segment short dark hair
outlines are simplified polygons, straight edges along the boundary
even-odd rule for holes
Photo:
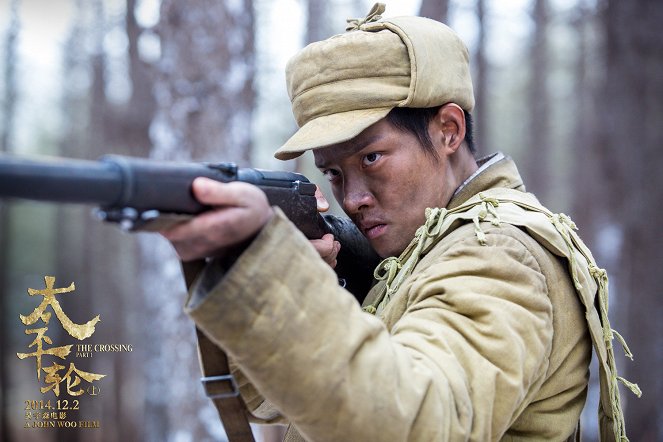
[[[429,108],[417,108],[397,107],[391,110],[387,116],[387,121],[400,130],[410,133],[416,137],[425,151],[437,158],[428,129],[428,125],[437,113],[441,106]],[[471,114],[467,111],[463,109],[466,125],[465,140],[472,154],[476,154],[476,147],[474,142],[473,129],[473,122]]]

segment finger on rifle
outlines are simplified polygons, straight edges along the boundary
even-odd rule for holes
[[[204,177],[198,177],[192,182],[193,194],[200,203],[212,206],[239,206],[237,207],[247,206],[246,202],[253,198],[258,194],[264,194],[260,189],[253,185],[246,183],[237,181],[228,183],[223,183]]]
[[[334,240],[333,234],[325,234],[322,238],[315,240],[310,241],[313,246],[316,250],[322,259],[326,262],[333,268],[335,267],[336,263],[336,258],[340,250],[341,246],[339,242]]]
[[[178,225],[168,230],[160,232],[163,236],[171,242],[181,259],[185,261],[207,257],[216,256],[228,248],[236,245],[255,235],[262,226],[270,219],[274,212],[270,206],[264,206],[265,211],[260,210],[254,213],[242,208],[233,207],[219,208],[200,214],[190,221]]]
[[[189,221],[177,225],[162,232],[162,235],[172,242],[207,242],[212,247],[222,247],[238,243],[256,233],[272,216],[273,212],[263,191],[257,187],[250,184],[240,182],[222,183],[205,178],[197,178],[193,184],[194,192],[201,203],[213,206],[214,210],[207,211],[199,214]]]
[[[330,206],[328,202],[324,196],[320,188],[316,184],[315,199],[316,197],[317,208],[318,212],[325,212],[329,210]]]
[[[326,233],[322,238],[315,240],[310,240],[316,250],[323,259],[325,259],[333,254],[334,248],[334,237],[331,233]]]

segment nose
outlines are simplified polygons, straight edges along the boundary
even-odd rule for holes
[[[343,202],[343,207],[346,214],[351,215],[359,213],[362,209],[371,205],[373,201],[373,196],[369,189],[358,180],[346,180],[344,187]]]

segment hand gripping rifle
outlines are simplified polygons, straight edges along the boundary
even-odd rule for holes
[[[2,155],[0,159],[0,198],[15,198],[70,203],[98,205],[97,216],[105,221],[119,224],[123,229],[131,231],[158,231],[212,208],[199,203],[192,194],[191,186],[195,177],[206,177],[222,182],[241,181],[256,185],[264,191],[270,203],[280,207],[289,219],[310,239],[320,238],[326,233],[332,233],[341,244],[336,271],[340,281],[345,281],[345,286],[361,302],[372,282],[373,269],[379,263],[379,258],[350,219],[318,214],[315,195],[316,186],[300,173],[269,171],[251,168],[238,168],[234,163],[177,163],[111,155],[105,156],[98,161],[65,159],[35,160]]]

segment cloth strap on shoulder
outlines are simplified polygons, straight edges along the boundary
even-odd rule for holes
[[[602,440],[627,441],[624,419],[618,387],[620,382],[639,397],[642,393],[638,387],[617,374],[612,341],[616,337],[624,349],[626,357],[633,358],[622,336],[611,328],[608,318],[608,279],[605,271],[597,266],[590,251],[576,233],[577,228],[568,216],[551,212],[542,206],[532,194],[504,188],[495,188],[479,193],[460,206],[450,210],[443,208],[426,208],[426,221],[417,231],[413,240],[399,257],[390,257],[381,262],[375,270],[375,278],[382,282],[381,290],[363,310],[369,313],[379,315],[392,296],[411,273],[421,258],[443,238],[461,224],[472,223],[478,243],[486,246],[486,236],[482,229],[481,222],[489,222],[496,226],[504,223],[524,228],[541,245],[557,256],[566,258],[577,294],[586,310],[585,315],[594,349],[599,361],[600,396],[599,409],[599,426]]]

